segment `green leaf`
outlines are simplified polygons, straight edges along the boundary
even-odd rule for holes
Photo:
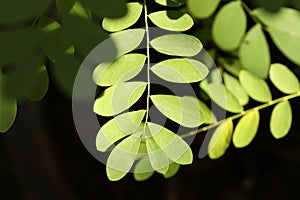
[[[131,107],[141,96],[145,90],[147,85],[147,83],[143,82],[126,82],[124,83],[120,83],[105,90],[96,100],[94,106],[94,112],[100,115],[105,116],[112,116],[118,114],[127,109]]]
[[[114,43],[116,47],[117,51],[117,56],[120,56],[130,52],[134,50],[139,46],[143,39],[145,34],[145,30],[143,29],[128,29],[130,30],[126,30],[114,33],[111,34],[110,37]]]
[[[194,18],[204,19],[209,17],[214,13],[218,6],[221,0],[188,0],[187,3],[187,7],[192,16],[196,17]]]
[[[225,85],[228,90],[234,95],[241,105],[246,105],[249,101],[249,97],[241,85],[239,81],[239,80],[232,76],[226,73],[224,73],[223,76]]]
[[[197,127],[204,123],[205,122],[205,118],[203,113],[198,103],[194,101],[187,97],[181,97],[170,95],[151,95],[150,97],[152,101],[158,110],[167,117],[173,121],[184,126],[189,127]]]
[[[38,25],[38,26],[42,31],[46,32],[50,32],[55,30],[61,27],[61,26],[58,22],[51,18],[47,16],[43,15],[42,15],[39,20]]]
[[[7,86],[7,79],[6,75],[5,75],[0,72],[0,133],[3,133],[7,131],[12,126],[14,121],[16,117],[17,111],[17,103],[16,99],[9,97],[5,91],[5,90]]]
[[[112,151],[108,158],[107,163],[107,169],[106,167],[108,179],[112,181],[116,181],[119,180],[125,176],[131,168],[136,158],[139,148],[141,142],[141,138],[140,135],[131,135],[118,144]]]
[[[229,72],[235,76],[238,77],[240,72],[242,69],[242,65],[239,59],[221,59],[221,62],[224,68]]]
[[[164,174],[162,175],[166,178],[171,178],[176,175],[180,168],[180,165],[176,163],[173,163],[169,165],[169,167],[168,171]]]
[[[143,7],[140,3],[136,2],[131,2],[133,3],[127,3],[127,14],[124,16],[120,18],[107,18],[107,17],[103,19],[102,26],[105,30],[112,32],[120,31],[125,29],[131,26],[137,22],[142,12]]]
[[[27,98],[31,101],[40,101],[46,94],[48,89],[49,83],[49,79],[47,70],[45,66],[43,65],[38,69],[39,71],[32,87],[27,95]]]
[[[169,160],[167,156],[163,151],[157,144],[155,140],[151,137],[146,139],[147,150],[149,158],[152,168],[158,172],[163,174],[167,172],[169,167]]]
[[[172,7],[177,7],[181,6],[185,4],[186,0],[154,0],[155,2],[161,5]]]
[[[273,84],[282,92],[287,94],[291,94],[299,91],[300,89],[299,82],[297,78],[292,71],[282,64],[276,63],[277,64],[272,64],[270,70],[270,78]]]
[[[78,16],[86,19],[90,19],[92,18],[92,14],[91,14],[90,10],[84,7],[83,6],[79,1],[73,0],[56,0],[56,5],[58,10],[60,14],[70,14]]]
[[[207,76],[208,72],[209,72],[207,67],[202,63],[196,60],[183,58],[174,58],[176,59],[171,59],[163,61],[151,67],[151,71],[161,78],[168,81],[178,83],[188,83],[197,82],[202,80]]]
[[[259,102],[268,102],[272,100],[272,97],[271,92],[267,84],[264,80],[259,78],[247,71],[243,70],[240,72],[239,79],[242,86],[245,90],[248,95],[253,99]]]
[[[225,51],[232,51],[239,47],[240,44],[246,31],[247,25],[247,20],[246,15],[241,5],[242,2],[238,1],[234,1],[227,4],[223,7],[221,9],[216,16],[213,23],[212,32],[213,39],[219,48]]]
[[[162,36],[161,36],[152,40],[150,43],[154,49],[161,53],[168,55],[175,56],[185,56],[189,57],[197,55],[197,54],[202,50],[203,46],[199,40],[195,37],[189,35],[183,34],[170,34]]]
[[[179,164],[185,165],[190,164],[192,163],[193,159],[193,155],[191,150],[188,144],[180,137],[176,134],[169,130],[157,124],[152,123],[148,122],[148,127],[152,137],[160,148],[167,156],[169,159]]]
[[[136,76],[142,69],[146,60],[146,56],[142,54],[125,54],[114,61],[110,63],[102,63],[98,65],[94,71],[93,75],[93,79],[96,84],[100,86],[109,86],[114,85],[121,82],[124,82]]]
[[[211,139],[208,145],[208,154],[211,159],[217,159],[224,155],[226,151],[230,144],[231,139],[233,130],[233,124],[232,120],[228,119],[229,120],[224,121],[215,131],[213,134]]]
[[[240,48],[239,53],[240,59],[244,69],[245,69],[257,76],[264,79],[267,78],[269,72],[270,62],[270,53],[268,44],[263,32],[262,29],[261,25],[258,24],[253,27],[250,30],[247,34]]]
[[[291,127],[292,121],[292,110],[289,102],[288,101],[284,101],[275,106],[275,107],[272,113],[270,123],[270,129],[273,136],[277,139],[279,139],[287,135]]]
[[[98,151],[104,152],[113,144],[126,136],[137,132],[140,131],[140,125],[144,116],[146,112],[145,110],[140,110],[138,111],[134,111],[125,113],[118,116],[112,119],[103,126],[99,131],[96,138],[96,146]]]
[[[188,30],[192,27],[194,23],[193,20],[188,14],[184,13],[174,10],[170,10],[166,11],[160,11],[149,14],[148,16],[153,23],[157,26],[163,29],[174,31],[184,31]]]
[[[256,110],[252,110],[254,111],[251,111],[241,118],[235,129],[233,136],[233,144],[238,148],[242,148],[248,146],[254,138],[257,132],[259,124],[260,117],[259,116],[259,112]]]
[[[134,174],[133,174],[136,181],[144,181],[150,178],[154,173],[154,169],[152,167],[148,156],[144,156],[135,166],[134,170]]]
[[[10,24],[22,21],[29,20],[30,20],[44,12],[44,10],[48,7],[51,2],[51,0],[28,0],[24,1],[16,0],[12,0],[8,1],[1,1],[0,11],[1,15],[0,20],[0,24]]]
[[[243,111],[243,107],[242,106],[233,94],[223,85],[219,83],[209,83],[211,84],[207,84],[207,91],[205,91],[215,103],[224,109],[230,112],[235,113],[239,113]]]
[[[254,15],[260,19],[266,26],[267,24],[267,30],[270,34],[272,39],[281,52],[290,60],[300,66],[300,58],[298,52],[299,47],[300,49],[300,12],[296,10],[289,8],[284,8],[282,7],[279,11],[275,12],[269,12],[265,10],[260,8],[254,10]]]

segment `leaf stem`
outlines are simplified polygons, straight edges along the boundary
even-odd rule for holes
[[[220,125],[221,124],[226,120],[233,120],[241,117],[254,110],[260,111],[259,110],[272,106],[281,102],[287,101],[287,100],[295,98],[300,97],[300,90],[299,92],[282,97],[271,101],[256,107],[240,113],[235,115],[228,118],[223,119],[215,123],[204,127],[194,131],[181,135],[182,138],[186,138],[197,134],[203,132]]]
[[[150,76],[150,42],[149,33],[148,18],[147,7],[146,0],[144,0],[144,4],[145,18],[146,36],[147,54],[147,102],[146,113],[145,126],[144,126],[145,128],[148,121],[149,115],[150,95]]]

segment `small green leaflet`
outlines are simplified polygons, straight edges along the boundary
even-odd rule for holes
[[[205,121],[205,117],[198,103],[192,100],[188,97],[180,97],[172,95],[151,95],[150,97],[152,101],[158,110],[167,117],[173,121],[177,123],[186,127],[197,127],[204,123]]]
[[[174,31],[184,31],[188,30],[192,27],[194,23],[193,20],[188,14],[180,12],[175,10],[171,10],[167,11],[166,10],[164,11],[160,11],[149,14],[149,16],[148,16],[153,23],[157,26],[163,29]]]
[[[95,68],[93,75],[93,80],[97,85],[102,86],[111,86],[121,82],[124,82],[131,79],[137,75],[142,69],[146,60],[146,56],[142,54],[125,54],[114,61],[110,63],[102,63]]]
[[[289,102],[288,101],[284,101],[275,106],[275,107],[272,113],[270,123],[270,129],[273,136],[277,139],[279,139],[287,135],[291,127],[292,121],[292,110]]]
[[[233,134],[233,144],[238,148],[242,148],[248,146],[254,138],[257,132],[259,124],[259,118],[260,120],[259,113],[257,110],[253,110],[246,114],[242,117],[237,125]]]
[[[243,107],[242,106],[233,94],[223,85],[219,83],[208,83],[206,87],[207,90],[205,91],[211,98],[214,102],[224,109],[230,112],[235,113],[239,113],[243,111]]]
[[[281,52],[290,60],[300,66],[300,59],[298,51],[300,48],[300,12],[294,9],[282,7],[279,11],[272,13],[260,8],[254,10],[254,15],[260,19],[266,26],[267,24],[267,30],[270,34],[274,42]]]
[[[57,10],[58,10],[60,14],[72,14],[86,19],[90,19],[92,18],[92,14],[91,14],[90,10],[84,7],[83,6],[79,1],[75,0],[56,0],[56,2]]]
[[[106,166],[107,174],[109,180],[114,181],[120,180],[120,179],[124,177],[131,168],[137,156],[141,140],[140,134],[135,134],[137,135],[132,135],[120,142],[112,151],[108,158],[107,163],[107,168]]]
[[[110,34],[110,37],[114,43],[116,47],[117,51],[117,57],[125,54],[130,52],[134,50],[139,46],[143,39],[145,34],[145,30],[143,29],[137,28],[139,29],[130,29],[114,33]]]
[[[114,118],[108,122],[102,127],[97,135],[96,142],[96,146],[98,151],[104,152],[112,145],[116,142],[130,134],[136,133],[137,132],[141,130],[140,125],[144,116],[146,112],[145,110],[141,110],[137,111],[134,111],[125,113],[118,116]]]
[[[151,67],[151,71],[153,72],[161,78],[168,81],[178,83],[188,83],[197,82],[202,80],[207,76],[208,72],[209,72],[207,67],[202,63],[196,60],[184,58],[177,58],[173,59],[165,60]]]
[[[131,107],[141,96],[145,90],[147,85],[147,83],[143,82],[126,82],[124,83],[120,83],[105,90],[96,100],[94,106],[94,112],[100,115],[105,116],[112,116],[118,114],[127,109]]]
[[[177,7],[181,6],[185,4],[186,0],[154,0],[155,2],[161,5],[172,7]]]
[[[154,49],[163,54],[174,56],[184,56],[191,57],[196,55],[202,50],[203,46],[202,44],[196,37],[184,34],[170,34],[162,36],[153,39],[150,43]]]
[[[247,71],[243,70],[240,72],[239,79],[242,86],[245,90],[248,95],[253,99],[259,102],[268,102],[272,100],[272,97],[271,92],[267,84],[264,80],[259,78]]]
[[[136,181],[144,181],[148,179],[153,175],[155,170],[152,168],[148,155],[146,155],[138,161],[138,162],[135,166],[134,170],[134,174],[133,174]]]
[[[140,3],[136,2],[126,3],[127,7],[127,14],[124,16],[120,18],[104,18],[102,23],[102,27],[106,30],[112,32],[120,31],[125,29],[135,24],[138,20],[142,12],[143,7]]]
[[[239,59],[233,59],[227,58],[229,59],[222,59],[220,60],[224,68],[229,72],[235,76],[238,77],[240,72],[242,69],[242,65]]]
[[[246,31],[247,25],[247,20],[246,15],[241,5],[242,2],[238,1],[234,1],[227,4],[223,7],[221,9],[216,16],[213,23],[212,32],[213,39],[215,43],[216,43],[218,47],[225,51],[232,51],[239,47],[240,44]]]
[[[270,57],[270,53],[268,44],[262,29],[261,25],[257,24],[249,30],[239,50],[239,54],[241,62],[243,66],[243,68],[249,71],[260,78],[264,78],[263,79],[267,78],[269,72],[270,62],[271,62]]]
[[[46,94],[48,90],[49,83],[49,79],[47,70],[45,66],[43,65],[37,70],[39,70],[33,85],[26,97],[31,101],[40,101]]]
[[[10,98],[8,97],[6,92],[5,91],[7,78],[6,75],[5,75],[0,72],[0,133],[5,133],[12,125],[16,117],[17,111],[17,103],[16,99]]]
[[[166,154],[169,159],[179,164],[185,165],[190,164],[191,164],[193,159],[193,155],[191,150],[188,144],[180,137],[176,134],[165,128],[159,125],[152,123],[148,122],[148,127],[152,137],[163,152]]]
[[[226,73],[223,74],[224,82],[226,87],[238,100],[241,105],[246,105],[249,101],[249,97],[241,85],[239,81],[239,80],[232,76]]]
[[[231,139],[233,130],[233,124],[232,120],[228,119],[229,120],[226,120],[217,128],[213,134],[208,146],[208,154],[211,159],[217,159],[223,156],[230,144]]]
[[[287,94],[291,94],[299,91],[300,89],[298,78],[296,77],[292,71],[282,64],[276,63],[277,64],[272,64],[270,70],[270,78],[273,84],[282,92]]]
[[[173,163],[169,165],[169,167],[168,171],[164,174],[162,175],[166,178],[170,178],[176,175],[176,174],[179,170],[180,169],[180,165],[176,163]]]
[[[192,16],[196,17],[194,18],[204,19],[209,17],[214,13],[218,6],[221,0],[188,0],[187,3],[187,7]]]

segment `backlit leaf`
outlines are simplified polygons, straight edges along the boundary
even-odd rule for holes
[[[262,29],[261,25],[257,24],[249,30],[240,48],[239,53],[240,58],[243,68],[249,71],[255,75],[259,77],[264,79],[267,78],[269,72],[270,62],[270,56],[269,47],[266,39],[262,30]]]
[[[260,102],[268,102],[272,100],[272,97],[271,92],[267,84],[264,80],[257,77],[249,72],[243,70],[240,72],[239,79],[242,86],[245,90],[248,95],[253,99]]]
[[[135,166],[134,170],[134,174],[133,174],[136,181],[144,181],[150,178],[154,173],[154,169],[152,167],[148,156],[144,156]]]
[[[109,86],[114,85],[121,82],[124,82],[136,76],[142,69],[146,60],[146,56],[142,54],[125,54],[114,61],[110,63],[102,63],[98,65],[94,71],[93,75],[93,79],[96,84],[100,86]]]
[[[100,130],[97,135],[96,142],[97,150],[103,152],[107,150],[111,145],[130,134],[140,131],[140,127],[139,126],[146,112],[145,110],[140,110],[138,111],[134,111],[125,113],[118,116],[114,118],[105,124],[104,125]]]
[[[176,163],[173,163],[169,165],[169,167],[168,171],[164,174],[162,175],[166,178],[170,178],[176,175],[180,168],[180,165]]]
[[[183,34],[170,34],[162,36],[161,36],[152,40],[150,43],[154,49],[161,53],[168,55],[177,56],[185,56],[190,57],[198,54],[202,49],[202,43],[195,37],[189,35]]]
[[[213,23],[212,32],[213,39],[215,43],[216,43],[218,47],[225,51],[230,51],[235,50],[239,46],[244,35],[246,31],[247,25],[247,20],[246,15],[241,5],[241,1],[235,1],[229,3],[223,7],[221,9],[216,16]]]
[[[191,14],[193,16],[200,19],[204,19],[210,17],[215,11],[221,0],[188,0],[187,3],[187,7]]]
[[[120,31],[125,29],[131,26],[137,22],[142,12],[143,7],[140,3],[136,2],[130,2],[132,3],[127,3],[127,14],[124,16],[120,18],[104,18],[102,23],[102,27],[106,30],[112,32]]]
[[[127,82],[123,83],[120,83],[105,90],[96,100],[94,106],[94,112],[95,112],[100,115],[105,116],[112,116],[118,114],[127,109],[131,107],[141,96],[145,90],[146,88],[147,83],[143,82]]]
[[[168,81],[172,82],[181,83],[186,83],[197,82],[202,80],[207,76],[208,72],[209,72],[207,67],[202,63],[196,60],[191,59],[179,58],[174,58],[176,59],[171,59],[163,61],[151,67],[151,71],[153,72],[161,78]]]
[[[194,101],[187,97],[179,97],[171,95],[151,95],[151,99],[154,104],[159,111],[167,117],[173,121],[184,126],[189,127],[197,127],[205,122],[205,118],[203,113],[198,103]]]
[[[153,23],[157,26],[163,29],[174,31],[184,31],[188,30],[192,27],[194,23],[193,20],[188,14],[179,12],[180,11],[173,10],[169,10],[171,11],[160,11],[149,14],[149,16],[148,16]]]
[[[291,94],[299,91],[300,89],[299,82],[297,78],[292,71],[285,66],[281,64],[277,63],[278,64],[272,64],[270,70],[270,78],[273,84],[282,92],[287,94]]]
[[[273,136],[277,139],[279,139],[287,135],[291,127],[292,121],[292,110],[289,102],[288,101],[284,101],[275,106],[271,116],[270,127],[271,132]]]
[[[234,133],[233,134],[233,144],[238,148],[242,148],[248,146],[254,138],[257,132],[259,124],[259,118],[260,120],[259,113],[257,110],[252,110],[254,111],[251,111],[241,118],[235,129]]]
[[[224,121],[215,131],[209,143],[208,148],[208,154],[211,159],[217,159],[224,155],[226,151],[230,144],[231,139],[233,130],[233,125],[232,120],[228,119],[229,120]]]

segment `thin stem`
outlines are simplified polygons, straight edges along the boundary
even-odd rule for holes
[[[144,0],[145,19],[146,34],[147,56],[147,104],[146,113],[145,126],[148,121],[149,114],[150,96],[150,63],[150,42],[149,33],[148,18],[147,9],[146,0]]]
[[[241,2],[242,6],[244,9],[249,15],[255,23],[260,24],[262,23],[257,19],[253,13],[253,12],[246,3],[241,0],[238,0]]]
[[[300,97],[300,92],[298,92],[293,94],[279,98],[275,100],[269,102],[256,107],[235,115],[228,118],[226,118],[215,123],[204,127],[199,129],[182,135],[181,137],[184,138],[195,135],[202,132],[206,131],[217,126],[221,124],[226,120],[233,120],[241,117],[254,110],[258,110],[257,111],[271,106],[288,100],[291,99],[298,97]]]

